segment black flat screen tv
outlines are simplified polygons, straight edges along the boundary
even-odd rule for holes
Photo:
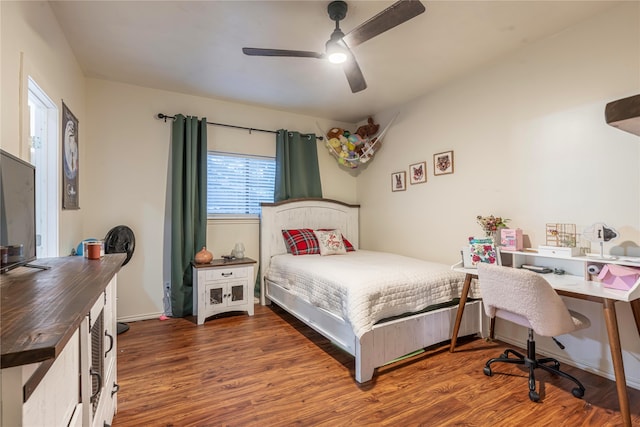
[[[29,163],[22,160],[0,149],[0,272],[4,273],[12,269],[26,264],[36,259],[35,167]]]

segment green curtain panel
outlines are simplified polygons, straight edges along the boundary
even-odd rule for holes
[[[183,317],[193,313],[192,288],[193,282],[191,262],[195,254],[206,245],[206,235],[207,213],[206,209],[207,185],[207,126],[205,117],[200,120],[195,117],[185,116],[178,114],[172,124],[172,156],[171,160],[172,174],[171,265],[171,308],[173,317]]]
[[[318,161],[316,138],[315,134],[302,134],[281,129],[276,134],[276,166],[274,200],[279,201],[296,198],[317,197],[322,197],[322,193]]]

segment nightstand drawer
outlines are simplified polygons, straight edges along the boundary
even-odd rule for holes
[[[207,282],[210,281],[229,279],[246,278],[248,274],[248,268],[244,267],[240,268],[237,267],[233,268],[227,268],[211,270],[207,270],[205,274],[205,279]]]

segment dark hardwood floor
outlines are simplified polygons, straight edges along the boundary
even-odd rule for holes
[[[353,358],[279,308],[256,306],[255,315],[235,314],[213,318],[200,327],[191,319],[150,320],[130,323],[130,330],[118,336],[118,410],[113,423],[113,427],[166,426],[347,426],[375,425],[398,426],[622,426],[614,382],[565,365],[566,371],[582,380],[587,390],[583,400],[571,395],[572,382],[542,372],[536,373],[542,401],[535,404],[528,399],[527,371],[515,365],[495,364],[493,377],[486,377],[482,371],[485,361],[500,354],[506,346],[502,343],[473,339],[458,340],[458,351],[450,354],[447,345],[437,346],[409,359],[379,368],[371,382],[361,385],[355,383]],[[640,425],[640,391],[628,388],[634,425]]]

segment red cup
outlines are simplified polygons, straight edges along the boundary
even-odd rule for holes
[[[103,245],[99,242],[88,242],[87,247],[88,259],[96,260],[100,259],[101,255],[101,245]]]

